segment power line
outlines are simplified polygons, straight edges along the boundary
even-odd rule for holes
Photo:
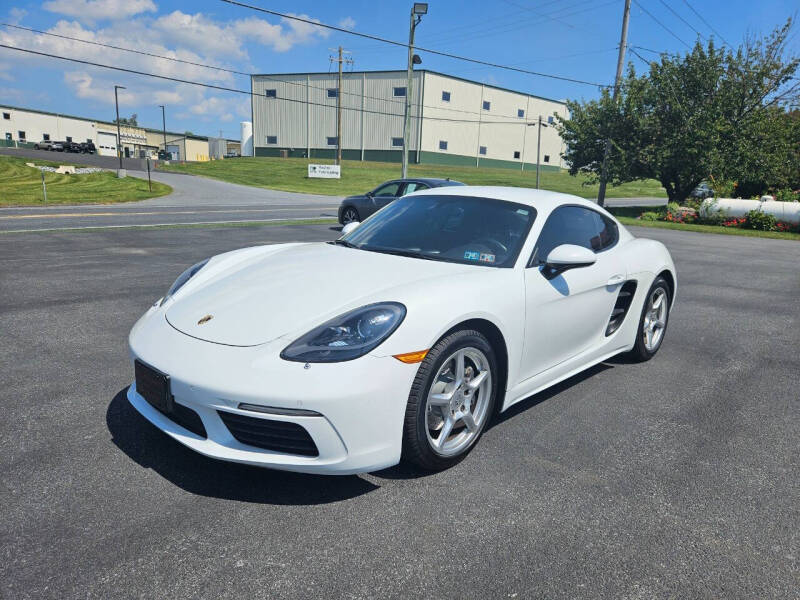
[[[715,34],[719,37],[722,42],[729,47],[733,47],[712,27],[703,17],[687,0],[682,0],[696,16]]]
[[[208,65],[174,57],[170,57],[134,49],[88,40],[51,32],[39,30],[18,25],[2,22],[0,25],[7,27],[30,32],[88,44],[137,54],[160,59],[168,60],[185,64],[241,75],[249,76],[251,74],[218,66]]]
[[[655,21],[659,25],[671,35],[676,39],[689,48],[691,48],[691,46],[676,34],[649,11],[645,8],[642,5],[638,0],[633,0],[638,7]],[[227,1],[229,0],[222,0]]]
[[[704,38],[703,34],[693,26],[668,4],[663,0],[659,0],[662,4],[680,20],[696,33],[696,34],[702,38]]]
[[[108,65],[87,60],[68,57],[4,44],[0,44],[0,48],[4,48],[24,53],[51,58],[143,76],[201,87],[240,94],[255,97],[263,97],[262,95],[246,90],[163,75],[112,65]],[[411,115],[411,118],[416,119],[422,118],[426,120],[437,121],[480,124],[484,125],[491,124],[503,125],[516,124],[526,124],[528,119],[510,118],[506,121],[484,121],[473,119],[459,119],[443,117],[435,117]],[[393,113],[382,111],[343,106],[341,110],[397,117],[403,117],[405,113]],[[303,104],[335,109],[337,106],[322,103],[296,99],[280,97],[273,100]]]
[[[293,15],[263,8],[232,0],[219,0],[229,4],[304,23],[317,27],[325,28],[347,34],[389,44],[400,47],[408,48],[409,44],[380,37],[375,35],[358,32]],[[538,72],[500,64],[422,47],[414,46],[415,50],[453,59],[531,75],[597,87],[612,87],[608,85],[562,76]]]

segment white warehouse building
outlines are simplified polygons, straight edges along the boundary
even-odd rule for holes
[[[541,127],[541,165],[543,169],[564,168],[561,156],[564,145],[554,125],[555,114],[568,119],[568,107],[562,102],[426,70],[416,70],[413,75],[409,151],[409,162],[511,168],[536,168],[538,121],[540,115],[549,127]],[[334,158],[337,145],[337,97],[338,75],[334,73],[255,74],[250,79],[253,93],[252,112],[254,155],[259,156]],[[344,160],[401,161],[407,75],[406,71],[344,72],[342,82],[342,156]]]

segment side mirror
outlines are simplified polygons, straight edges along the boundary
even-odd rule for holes
[[[345,235],[351,232],[355,229],[360,225],[360,221],[353,221],[343,226],[342,231],[342,235]]]
[[[596,256],[594,252],[584,247],[571,244],[562,244],[553,249],[547,257],[543,272],[547,278],[552,278],[570,269],[590,266],[596,262]]]
[[[372,198],[374,197],[374,193],[373,191],[369,191],[364,195],[368,198]]]

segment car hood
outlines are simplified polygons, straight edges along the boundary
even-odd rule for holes
[[[213,260],[175,295],[166,311],[166,319],[175,329],[198,339],[233,346],[255,346],[291,334],[299,336],[330,318],[354,308],[373,302],[397,300],[392,290],[416,284],[427,279],[445,277],[470,270],[471,266],[382,254],[323,243],[263,247],[264,252],[249,251],[246,257],[238,261],[222,260],[217,265]]]

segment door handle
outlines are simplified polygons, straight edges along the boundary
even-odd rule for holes
[[[610,286],[614,286],[622,283],[626,280],[624,276],[620,274],[615,274],[617,275],[614,275],[608,280],[607,285]]]

